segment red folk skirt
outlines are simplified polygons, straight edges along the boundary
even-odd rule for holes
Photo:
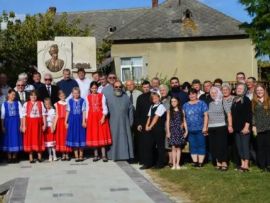
[[[44,132],[45,138],[45,146],[48,147],[54,147],[56,142],[55,140],[55,136],[51,129],[51,127],[47,127],[46,131]]]
[[[26,127],[23,141],[24,147],[24,151],[27,152],[31,152],[35,151],[37,152],[41,152],[45,150],[44,139],[44,137],[42,129],[43,122],[42,118],[34,118],[26,117]]]
[[[101,111],[99,112],[89,112],[88,116],[87,125],[86,144],[87,146],[92,147],[100,147],[107,146],[112,144],[112,140],[110,130],[108,119],[106,118],[104,123],[101,125],[100,121],[103,115]]]
[[[56,148],[56,151],[63,153],[68,153],[72,151],[72,149],[71,148],[66,146],[67,132],[67,130],[65,124],[65,118],[58,118],[55,131]]]

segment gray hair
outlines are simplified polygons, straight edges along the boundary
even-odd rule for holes
[[[21,80],[29,77],[28,76],[24,71],[23,73],[22,73],[18,75],[18,79]]]
[[[159,87],[160,90],[162,88],[166,89],[167,93],[169,92],[169,89],[167,85],[163,84],[162,83]]]
[[[232,90],[232,88],[230,84],[228,83],[223,83],[222,86],[222,88],[226,88],[226,87],[231,90]]]
[[[24,82],[23,80],[19,80],[19,78],[16,82],[16,86],[19,82],[25,83]]]
[[[44,76],[45,79],[47,75],[48,76],[52,79],[53,79],[52,74],[48,73],[45,73]]]

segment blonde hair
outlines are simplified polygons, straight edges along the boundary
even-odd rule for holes
[[[77,91],[79,91],[80,94],[80,88],[78,87],[74,87],[72,90],[72,92]]]

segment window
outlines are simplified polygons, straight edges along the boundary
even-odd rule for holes
[[[135,80],[133,81],[138,82],[142,79],[143,75],[143,58],[141,57],[134,57],[130,58],[121,58],[121,79],[124,83],[127,80]]]

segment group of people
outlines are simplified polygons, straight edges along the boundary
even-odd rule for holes
[[[252,77],[246,78],[244,73],[240,72],[236,74],[236,83],[235,88],[219,79],[213,81],[204,81],[202,85],[197,78],[190,83],[185,81],[181,86],[178,77],[172,77],[169,82],[169,86],[160,83],[160,79],[156,77],[149,81],[143,81],[138,90],[134,81],[128,79],[124,86],[114,73],[103,75],[94,72],[91,80],[86,77],[85,69],[79,69],[76,80],[72,79],[70,71],[66,68],[63,72],[63,79],[53,86],[53,77],[49,74],[44,74],[44,83],[41,83],[41,75],[37,72],[33,74],[33,84],[28,84],[27,73],[20,74],[15,89],[10,88],[7,84],[7,78],[5,74],[0,74],[0,84],[2,96],[0,97],[2,126],[2,150],[8,154],[8,162],[17,162],[17,153],[23,150],[28,153],[30,163],[35,163],[33,153],[37,152],[37,160],[42,162],[42,153],[47,147],[49,161],[58,161],[57,152],[62,154],[61,160],[70,160],[72,151],[76,161],[84,161],[84,150],[87,146],[95,151],[93,161],[124,160],[132,160],[142,165],[141,169],[155,168],[162,168],[169,163],[172,170],[182,169],[181,162],[182,149],[188,146],[192,162],[192,166],[201,168],[208,161],[212,161],[217,170],[227,171],[229,162],[233,161],[240,172],[249,172],[251,157],[263,171],[270,171],[270,100],[265,86]]]

